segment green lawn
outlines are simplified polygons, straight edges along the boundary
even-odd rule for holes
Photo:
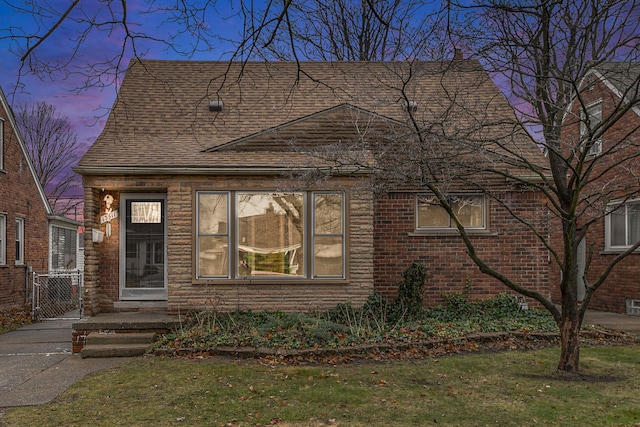
[[[154,357],[142,358],[114,369],[100,372],[79,382],[49,405],[11,409],[0,421],[0,426],[165,426],[186,425],[245,426],[268,425],[291,426],[430,426],[569,426],[634,426],[640,423],[640,346],[582,348],[581,375],[574,376],[555,372],[558,355],[558,348],[535,351],[456,355],[433,359],[397,362],[363,362],[337,366],[285,366],[256,361],[233,361],[216,358],[192,360]]]

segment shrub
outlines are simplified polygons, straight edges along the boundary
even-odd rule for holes
[[[421,263],[413,262],[403,274],[404,280],[398,284],[398,294],[394,303],[395,319],[398,320],[403,315],[410,319],[414,319],[419,317],[423,310],[423,303],[424,285],[426,280],[427,266]]]

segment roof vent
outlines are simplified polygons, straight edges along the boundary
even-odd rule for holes
[[[411,113],[413,113],[417,111],[417,105],[418,105],[416,101],[408,101],[406,104],[407,111]]]
[[[223,109],[223,102],[220,100],[210,100],[209,103],[209,111],[218,112],[222,111]]]

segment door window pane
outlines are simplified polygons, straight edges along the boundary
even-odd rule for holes
[[[125,245],[126,249],[125,260],[126,271],[125,276],[125,288],[164,288],[165,284],[164,273],[164,227],[163,200],[150,200],[138,201],[126,200],[126,222]]]

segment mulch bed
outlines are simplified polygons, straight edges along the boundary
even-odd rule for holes
[[[168,349],[164,348],[155,350],[154,355],[161,356],[196,358],[205,358],[218,356],[245,359],[253,359],[270,364],[322,364],[337,365],[362,361],[392,361],[433,358],[465,353],[515,351],[526,351],[559,345],[559,337],[557,333],[500,332],[470,335],[462,338],[432,340],[416,342],[392,342],[333,348],[284,349],[241,347],[218,347],[205,351],[188,348]],[[605,346],[632,345],[640,342],[638,338],[620,331],[589,329],[581,332],[581,346]]]

